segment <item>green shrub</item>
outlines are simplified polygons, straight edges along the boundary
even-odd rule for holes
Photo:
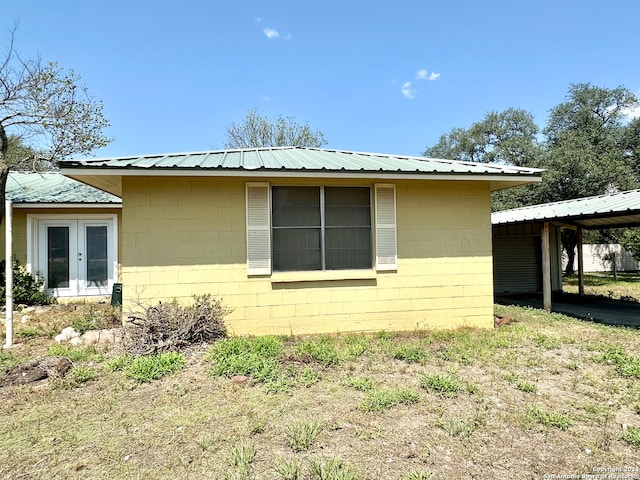
[[[13,263],[13,300],[14,304],[38,305],[48,305],[55,302],[55,298],[43,290],[44,280],[27,272],[26,268],[22,266],[15,260]],[[6,288],[5,261],[0,261],[0,302],[5,305],[6,297]]]

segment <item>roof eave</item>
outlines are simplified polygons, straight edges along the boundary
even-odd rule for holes
[[[315,170],[304,169],[300,170],[270,169],[214,169],[192,168],[122,168],[100,167],[96,168],[69,165],[61,167],[61,173],[70,177],[84,182],[115,194],[117,193],[98,184],[97,177],[104,177],[143,176],[220,177],[279,178],[351,178],[381,180],[395,179],[400,180],[446,180],[469,181],[486,181],[491,182],[491,190],[497,190],[541,181],[541,173],[537,172],[525,173],[471,173],[439,172],[379,171]]]

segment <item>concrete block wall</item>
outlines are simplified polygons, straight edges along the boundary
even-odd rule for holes
[[[274,277],[247,277],[246,266],[245,178],[167,177],[123,177],[122,258],[122,277],[124,286],[125,312],[163,300],[189,302],[193,295],[209,293],[221,297],[225,305],[234,310],[226,320],[230,330],[237,334],[301,334],[305,333],[443,328],[466,326],[493,327],[493,301],[489,185],[485,182],[428,181],[396,181],[397,211],[398,268],[397,272],[368,272],[360,278],[311,280],[304,275],[281,283]],[[294,179],[287,184],[342,185],[374,185],[371,181],[302,180]],[[286,184],[280,179],[269,179],[272,184]]]

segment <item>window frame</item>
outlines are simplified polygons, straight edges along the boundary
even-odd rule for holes
[[[246,221],[247,277],[271,277],[272,281],[306,281],[361,278],[375,278],[375,272],[395,272],[398,268],[396,207],[396,185],[392,183],[375,183],[367,185],[344,185],[348,186],[368,186],[370,190],[370,209],[372,217],[371,229],[372,237],[372,268],[353,270],[317,270],[278,272],[272,272],[272,207],[271,182],[253,182],[249,181],[245,183]],[[319,186],[317,185],[301,185],[280,183],[276,186]],[[323,186],[341,186],[324,184]]]
[[[368,185],[272,185],[270,189],[271,197],[271,256],[274,273],[296,272],[355,270],[370,270],[374,264],[374,229],[373,188]],[[319,233],[319,264],[320,268],[314,269],[292,270],[275,270],[275,263],[276,251],[273,236],[275,230],[294,230],[297,229],[317,229]],[[275,205],[273,199],[274,190],[279,188],[286,189],[305,188],[318,190],[319,225],[289,226],[276,226],[273,221]],[[366,267],[327,268],[328,249],[327,244],[327,232],[333,229],[348,229],[368,229],[368,250],[369,256]],[[368,190],[368,225],[343,225],[337,226],[327,225],[327,202],[326,188],[333,189],[347,188]]]

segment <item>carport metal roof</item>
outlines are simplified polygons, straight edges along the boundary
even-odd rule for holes
[[[492,224],[497,225],[533,222],[551,222],[579,226],[586,229],[609,228],[627,226],[640,226],[640,190],[631,190],[622,192],[530,206],[514,209],[495,212],[491,215]]]

